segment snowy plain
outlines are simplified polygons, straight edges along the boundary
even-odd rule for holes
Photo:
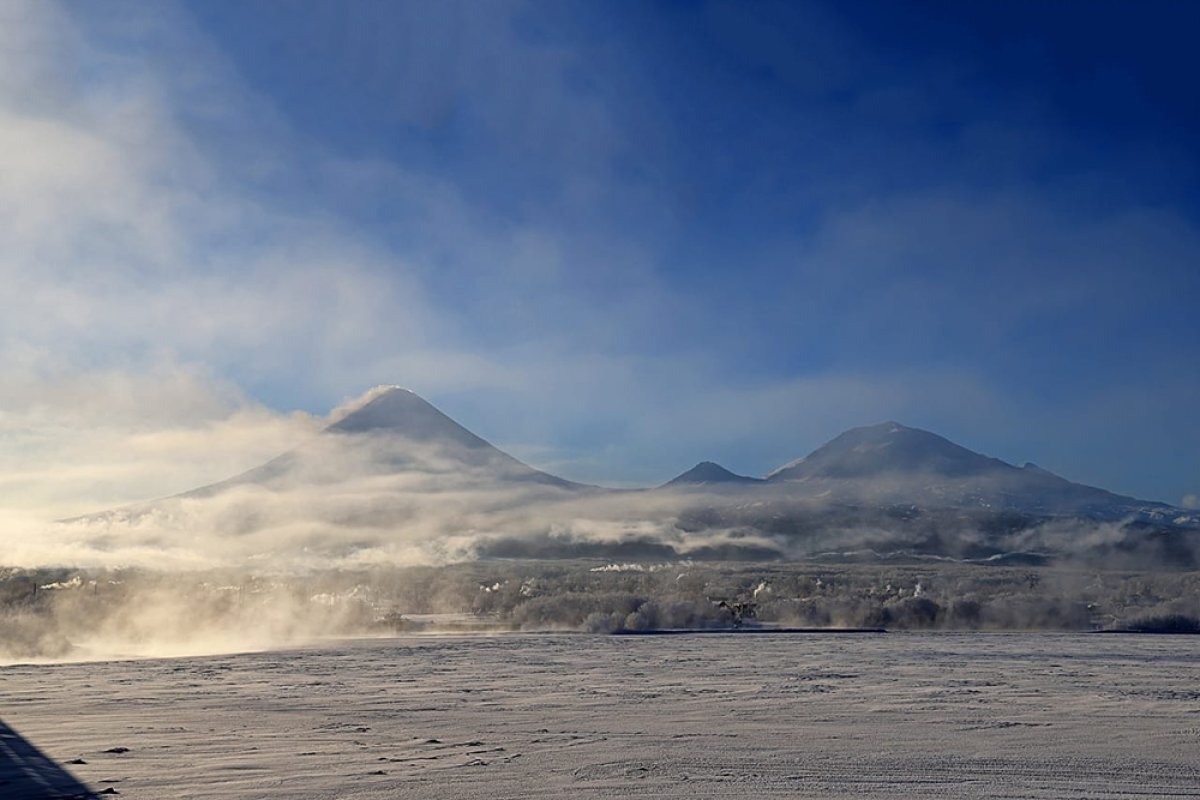
[[[417,636],[329,643],[298,649],[194,658],[7,666],[0,669],[3,722],[94,791],[112,789],[130,799],[249,798],[806,797],[1119,798],[1200,797],[1200,637],[1143,635],[890,633],[855,635],[729,635],[627,637],[588,635]],[[5,798],[50,797],[17,780]]]

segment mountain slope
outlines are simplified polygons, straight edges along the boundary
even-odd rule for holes
[[[802,480],[814,478],[839,478],[860,479],[900,473],[927,473],[949,478],[988,474],[1010,466],[1001,461],[983,456],[926,431],[907,427],[895,422],[886,422],[878,425],[851,429],[839,435],[804,458],[776,469],[766,477],[772,481]]]

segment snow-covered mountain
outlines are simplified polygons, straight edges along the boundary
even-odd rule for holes
[[[370,390],[356,407],[315,436],[276,458],[228,479],[155,500],[63,521],[107,526],[160,524],[169,528],[215,527],[242,533],[273,525],[368,525],[375,529],[400,528],[429,517],[433,506],[470,514],[475,504],[482,513],[524,502],[600,491],[533,468],[472,433],[413,392],[393,385]]]
[[[410,390],[390,385],[372,390],[364,403],[327,427],[313,440],[262,465],[224,481],[187,492],[183,496],[209,496],[240,485],[294,488],[305,483],[330,484],[351,476],[395,474],[406,472],[445,476],[448,482],[477,484],[487,482],[532,482],[565,489],[590,488],[532,468],[469,431]]]
[[[1161,503],[1139,500],[1067,480],[1029,462],[1020,467],[976,453],[933,433],[891,422],[848,430],[805,457],[776,469],[767,476],[768,482],[785,487],[789,493],[859,502],[906,503],[929,507],[979,509],[1051,516],[1068,516],[1110,521],[1137,518],[1159,522],[1200,523],[1194,514]]]

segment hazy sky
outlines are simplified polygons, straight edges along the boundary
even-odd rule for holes
[[[482,436],[548,471],[610,485],[660,483],[705,458],[753,475],[798,457],[848,427],[896,418],[1017,464],[1029,459],[1073,479],[1176,504],[1200,492],[1200,58],[1194,46],[1200,3],[592,2],[55,2],[4,0],[0,15],[0,499],[55,510],[170,493],[250,467],[319,425],[331,408],[381,382],[410,387]]]

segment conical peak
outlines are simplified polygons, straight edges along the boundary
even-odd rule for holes
[[[704,461],[665,484],[666,486],[688,484],[727,483],[737,483],[758,482],[759,479],[738,475],[728,470],[715,462]]]
[[[412,391],[396,386],[380,386],[364,395],[364,402],[337,422],[328,426],[326,430],[333,433],[374,433],[399,435],[415,441],[455,443],[472,447],[484,447],[489,445],[484,440],[467,430]]]

